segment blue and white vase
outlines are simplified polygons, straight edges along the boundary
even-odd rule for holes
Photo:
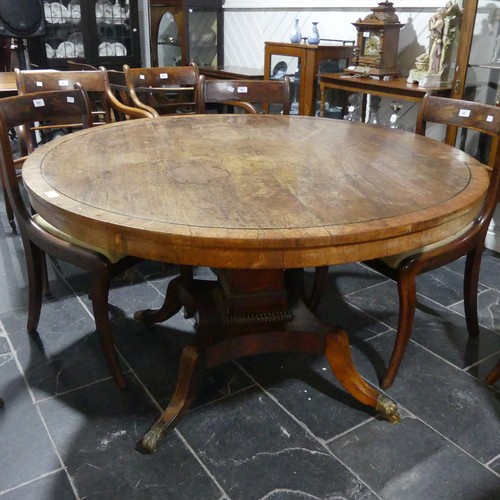
[[[318,45],[320,42],[320,36],[317,25],[318,25],[318,22],[312,22],[312,31],[308,38],[308,43],[311,45]]]
[[[290,35],[290,39],[291,43],[300,43],[301,41],[302,36],[299,27],[299,19],[295,19],[293,29]]]

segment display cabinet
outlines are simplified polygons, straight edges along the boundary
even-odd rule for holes
[[[223,21],[222,0],[150,0],[151,61],[152,66],[163,66],[184,65],[192,61],[201,66],[223,66]]]
[[[319,45],[315,45],[269,42],[265,43],[264,79],[271,79],[283,78],[289,75],[291,82],[291,114],[312,115],[319,114],[320,105],[319,98],[319,78],[322,73],[340,72],[348,66],[352,58],[354,45],[354,41],[335,41],[327,42],[321,41]]]
[[[141,66],[139,30],[138,0],[62,0],[51,2],[44,2],[45,35],[28,39],[28,52],[31,65],[42,68],[66,69],[68,59],[96,66],[103,66],[113,69],[121,69],[125,63],[131,66]]]

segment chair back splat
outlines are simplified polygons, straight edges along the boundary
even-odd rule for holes
[[[273,112],[273,107],[277,107],[277,112],[287,115],[290,113],[290,81],[288,76],[281,80],[228,80],[206,79],[204,75],[200,75],[200,113],[206,112],[206,104],[221,104],[234,106],[240,108],[249,113],[269,112]]]

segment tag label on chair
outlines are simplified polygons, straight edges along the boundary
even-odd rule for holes
[[[160,79],[167,79],[169,78],[168,73],[160,73],[160,76],[159,74]]]
[[[145,75],[141,74],[140,76],[139,74],[139,79],[144,80],[145,79]]]
[[[59,194],[55,191],[48,191],[43,194],[45,194],[47,198],[54,198],[59,197]]]
[[[37,87],[43,87],[43,82],[41,81],[37,81],[36,84]]]
[[[248,91],[248,87],[244,86],[238,86],[237,91],[239,93],[247,93]]]
[[[231,86],[228,86],[227,89],[229,92],[234,92],[235,89]]]
[[[74,97],[70,96],[67,97],[67,102],[70,103],[74,103],[75,101]]]
[[[35,107],[44,107],[45,105],[45,103],[43,99],[33,99],[33,103]]]
[[[488,115],[486,119],[486,121],[490,123],[494,121],[494,117],[492,115]]]
[[[59,82],[58,82],[60,87],[65,87],[69,85],[69,84],[68,80],[59,80]]]
[[[469,117],[471,112],[470,110],[465,109],[461,109],[459,112],[459,117]]]

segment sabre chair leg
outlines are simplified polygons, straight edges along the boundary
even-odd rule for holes
[[[28,311],[27,330],[29,334],[37,330],[41,314],[43,291],[43,262],[45,259],[45,254],[38,247],[28,240],[24,240],[24,247],[27,267],[28,289]]]
[[[416,306],[416,287],[415,274],[404,267],[404,271],[398,273],[397,281],[399,298],[399,312],[398,327],[395,342],[387,370],[381,384],[382,389],[386,389],[390,388],[394,381],[404,356],[412,331]]]
[[[483,244],[477,246],[467,254],[465,267],[463,288],[464,292],[464,307],[467,327],[469,335],[476,338],[479,334],[479,327],[477,305],[477,300],[479,276],[483,249]]]
[[[118,358],[114,345],[109,317],[108,302],[110,278],[109,272],[107,269],[100,272],[94,270],[92,284],[91,297],[97,333],[98,332],[104,356],[110,368],[113,377],[118,387],[123,390],[127,385]]]
[[[314,275],[313,286],[309,297],[304,297],[304,301],[307,306],[311,311],[315,311],[319,304],[327,285],[328,279],[328,272],[329,266],[315,267]]]

